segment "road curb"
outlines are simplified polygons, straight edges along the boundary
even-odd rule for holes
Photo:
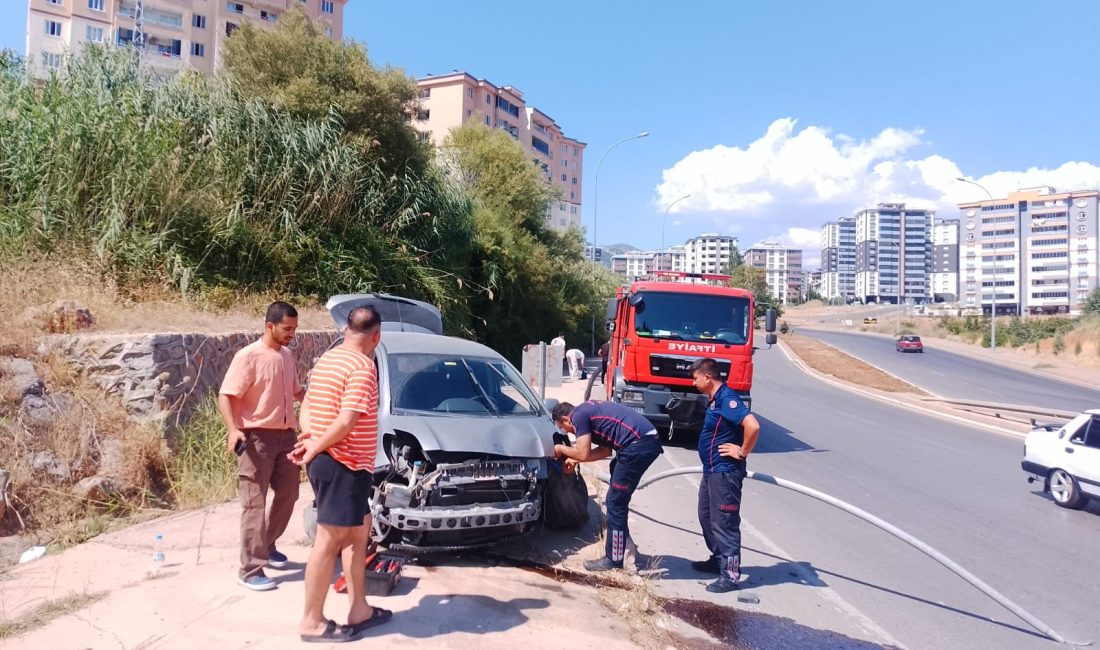
[[[892,378],[901,383],[909,386],[918,391],[925,394],[929,397],[939,399],[946,399],[945,397],[927,389],[919,386],[899,376],[855,355],[840,349],[833,345],[819,339],[814,339],[819,343],[833,349],[842,354],[857,360]],[[797,331],[792,333],[797,335]]]
[[[1005,429],[989,424],[927,408],[899,399],[892,398],[842,381],[813,369],[787,347],[784,343],[780,341],[779,346],[787,358],[804,373],[820,381],[849,392],[855,393],[876,401],[900,407],[923,414],[983,429],[998,434],[1020,439],[1024,438],[1026,434]]]

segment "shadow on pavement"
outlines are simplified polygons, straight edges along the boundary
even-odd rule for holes
[[[761,431],[758,443],[752,453],[756,453],[824,452],[829,450],[818,449],[796,437],[791,430],[757,413],[753,413],[761,425]],[[669,441],[667,428],[658,430],[663,446],[691,450],[697,449],[700,432],[676,427],[673,437]]]
[[[395,613],[391,621],[364,634],[362,638],[382,637],[392,634],[399,634],[410,638],[425,639],[454,633],[487,634],[504,632],[522,626],[530,620],[524,610],[545,609],[551,604],[546,599],[520,598],[504,601],[489,596],[473,594],[425,595],[414,608]]]
[[[795,584],[811,587],[826,587],[830,586],[819,576],[825,575],[957,614],[1040,639],[1047,638],[1032,630],[989,618],[978,614],[902,592],[845,575],[818,568],[807,562],[799,562],[750,547],[745,545],[744,550],[777,560],[777,564],[766,566],[743,565],[742,571],[745,576],[744,589],[752,589],[785,584]],[[656,557],[659,566],[667,570],[661,578],[665,580],[707,580],[714,576],[695,571],[690,565],[691,560],[675,556],[662,555]],[[632,509],[631,514],[660,525],[701,537],[701,532],[667,523]]]

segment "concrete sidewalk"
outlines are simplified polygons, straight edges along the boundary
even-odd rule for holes
[[[280,583],[278,590],[254,594],[236,584],[239,504],[233,502],[167,517],[95,538],[89,542],[12,570],[0,580],[0,619],[16,621],[39,606],[75,594],[99,598],[22,636],[0,643],[2,648],[269,648],[302,647],[295,630],[303,602],[302,573],[309,550],[302,529],[300,508],[311,501],[305,484],[299,510],[279,547],[292,561],[286,570],[267,572]],[[372,599],[372,603],[395,611],[394,619],[368,636],[374,642],[411,647],[502,648],[559,646],[562,641],[578,647],[635,648],[629,625],[605,611],[592,587],[561,582],[539,574],[481,558],[453,559],[439,566],[410,566],[392,596]],[[156,534],[164,535],[167,563],[156,577],[148,576]],[[330,593],[325,613],[341,623],[347,608],[346,596]]]

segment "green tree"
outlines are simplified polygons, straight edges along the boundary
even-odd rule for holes
[[[1093,315],[1100,315],[1100,288],[1096,288],[1091,292],[1082,309],[1084,314]]]
[[[731,247],[731,251],[729,261],[729,267],[731,271],[743,265],[743,258],[737,245],[733,244]]]
[[[742,265],[733,270],[729,282],[730,286],[748,290],[753,293],[756,300],[755,312],[756,316],[763,316],[768,306],[774,307],[778,315],[782,315],[783,311],[778,300],[770,294],[767,286],[766,271],[760,268]]]
[[[400,70],[392,68],[378,69],[371,65],[364,45],[352,41],[338,43],[325,36],[323,24],[311,21],[298,6],[281,15],[274,29],[261,28],[246,20],[225,43],[224,68],[245,95],[283,106],[294,116],[323,120],[334,113],[357,145],[388,172],[423,171],[430,158],[430,151],[408,122],[409,110],[415,110],[417,84]]]

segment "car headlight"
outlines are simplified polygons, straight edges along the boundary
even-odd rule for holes
[[[622,402],[635,402],[640,403],[644,401],[644,396],[642,392],[638,391],[632,391],[628,390],[622,392]]]

